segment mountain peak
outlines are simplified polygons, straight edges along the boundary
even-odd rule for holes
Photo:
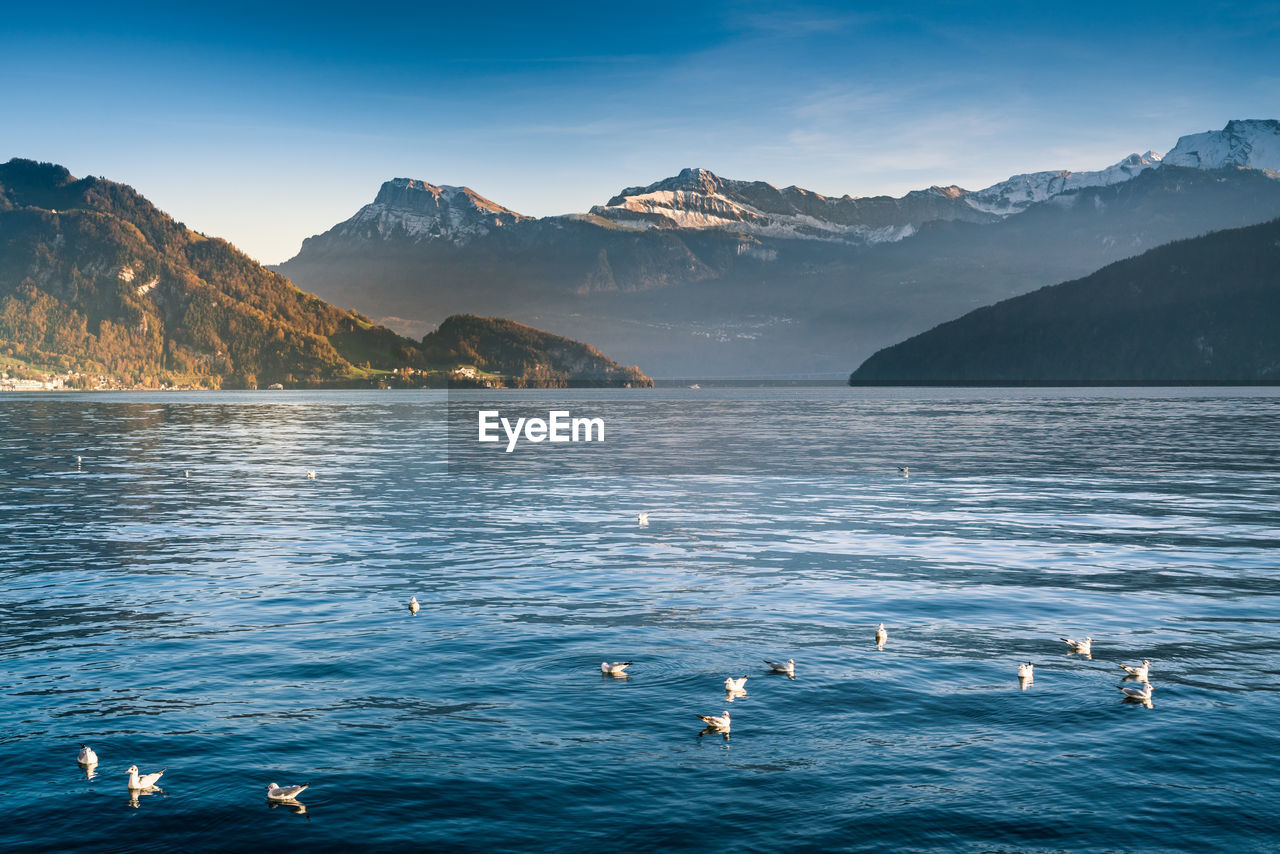
[[[465,187],[432,184],[419,179],[395,178],[382,184],[373,202],[363,207],[352,217],[330,231],[336,235],[381,240],[396,237],[407,238],[414,242],[426,240],[442,240],[460,245],[492,231],[530,218],[502,206]]]
[[[677,175],[660,180],[646,186],[635,186],[625,188],[608,202],[606,206],[618,204],[628,197],[643,196],[661,192],[694,192],[710,195],[720,192],[726,183],[711,171],[698,167],[683,168]]]
[[[489,214],[522,220],[523,216],[480,195],[470,188],[445,185],[435,185],[419,179],[395,178],[382,184],[373,204],[419,213],[435,212],[447,207],[458,205]]]
[[[1164,164],[1203,169],[1216,169],[1234,167],[1267,170],[1273,172],[1280,171],[1280,120],[1232,120],[1221,130],[1183,136],[1164,159]]]

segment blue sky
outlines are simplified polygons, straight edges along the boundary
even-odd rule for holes
[[[313,4],[237,3],[220,5],[67,3],[5,12],[0,41],[0,158],[28,157],[128,183],[192,228],[227,238],[260,261],[273,264],[294,255],[302,239],[349,217],[392,176],[465,185],[524,214],[543,215],[585,210],[626,186],[652,182],[688,166],[836,195],[894,194],[939,183],[979,188],[1026,170],[1102,168],[1135,151],[1167,151],[1182,134],[1220,128],[1231,118],[1280,118],[1280,3],[1166,5],[982,3],[851,4],[707,3],[690,6],[659,1],[587,4]]]

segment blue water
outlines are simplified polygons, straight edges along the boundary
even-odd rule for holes
[[[491,392],[480,401],[604,412],[613,441],[592,449],[559,447],[564,471],[449,465],[442,392],[6,395],[0,402],[0,668],[0,849],[7,851],[264,850],[705,851],[1268,851],[1280,847],[1275,775],[1280,754],[1280,393],[1266,390],[947,391],[826,389]],[[1151,659],[1152,707],[1122,701],[1118,665]],[[263,786],[309,782],[304,811],[267,805]],[[129,798],[124,770],[135,762],[145,772],[167,768],[159,791]],[[733,713],[731,736],[703,732],[694,714]],[[1094,637],[1093,659],[1068,654],[1061,635]],[[796,659],[796,679],[767,673],[761,659]],[[101,757],[91,779],[74,761],[81,741]],[[601,676],[603,660],[634,659],[628,679]],[[726,703],[723,678],[747,675],[747,695]],[[1032,660],[1036,681],[1022,691],[1015,669]],[[883,620],[890,640],[877,651],[872,633]]]

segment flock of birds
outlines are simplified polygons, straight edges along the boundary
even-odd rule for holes
[[[1149,679],[1151,662],[1144,658],[1139,665],[1120,664],[1119,667],[1127,673],[1123,679],[1125,683],[1136,682],[1140,684],[1122,684],[1117,687],[1124,695],[1124,700],[1140,703],[1147,708],[1153,708],[1153,687]],[[1092,659],[1092,638],[1088,636],[1082,639],[1060,638],[1068,645],[1070,653],[1080,654]],[[1027,678],[1030,679],[1032,666],[1030,662],[1019,667],[1019,677],[1022,678],[1023,668],[1026,668]]]
[[[1125,684],[1118,686],[1127,701],[1141,703],[1147,708],[1152,708],[1153,687],[1149,681],[1150,661],[1143,659],[1140,665],[1119,665],[1126,673],[1124,683],[1136,681],[1139,685]],[[136,765],[131,765],[126,772],[129,776],[127,785],[132,805],[137,806],[139,794],[162,792],[157,784],[167,769],[142,775]],[[305,812],[307,808],[296,799],[310,784],[284,786],[271,782],[265,786],[268,802],[290,806],[299,812]],[[694,715],[706,725],[705,733],[721,733],[727,739],[731,731],[731,713],[726,709],[719,715]],[[82,744],[76,761],[91,779],[99,762],[96,752],[89,745]],[[728,702],[745,695],[748,676],[726,678],[723,684]],[[634,661],[603,661],[600,666],[602,675],[621,678],[630,676],[625,671]],[[1082,639],[1061,638],[1068,646],[1069,652],[1092,658],[1092,638],[1088,636]],[[770,672],[795,680],[795,661],[777,662],[765,659]],[[1034,663],[1026,662],[1018,666],[1017,675],[1023,691],[1034,682]],[[882,621],[876,628],[874,635],[877,650],[883,650],[888,639],[887,629]],[[637,513],[637,526],[649,527],[650,511]],[[408,609],[412,615],[417,615],[421,607],[415,595],[409,600]],[[307,470],[305,477],[309,480],[317,479],[315,470]],[[908,467],[902,466],[897,469],[902,476],[909,476]],[[76,456],[77,469],[81,467],[81,456]],[[184,478],[189,478],[189,471],[184,471]]]
[[[142,775],[136,765],[131,765],[127,770],[128,778],[127,784],[132,806],[138,806],[138,795],[163,792],[157,784],[167,769]],[[296,799],[310,784],[282,786],[272,781],[265,787],[268,801],[274,804],[282,804],[290,806],[299,812],[305,812],[305,806]],[[96,775],[96,769],[99,762],[98,753],[88,745],[81,743],[77,763],[90,779]]]

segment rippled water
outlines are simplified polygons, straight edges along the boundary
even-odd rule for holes
[[[6,808],[0,848],[11,850],[527,850],[1262,851],[1278,847],[1275,769],[1280,759],[1280,394],[1270,390],[908,391],[843,389],[492,393],[481,401],[574,407],[606,414],[613,440],[559,471],[448,464],[443,394],[428,392],[6,395],[0,402],[0,796]],[[1119,664],[1152,660],[1153,707],[1122,701]],[[264,785],[310,782],[305,813],[266,804]],[[130,800],[124,770],[168,768],[159,791]],[[694,715],[733,712],[732,735],[703,734]],[[1067,654],[1060,635],[1095,637],[1093,659]],[[91,780],[74,762],[82,740],[102,757]],[[767,674],[761,659],[796,659],[796,679]],[[634,659],[627,680],[601,676],[602,660]],[[721,682],[745,674],[748,694],[727,704]],[[1035,683],[1022,691],[1015,674],[1019,661],[1035,662]],[[883,620],[890,639],[878,652],[872,632]]]

